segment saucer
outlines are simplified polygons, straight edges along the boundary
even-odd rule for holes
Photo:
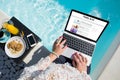
[[[1,39],[0,38],[0,43],[4,43],[8,41],[7,40],[11,37],[11,35],[6,29],[2,29],[3,33],[4,31],[5,36]]]

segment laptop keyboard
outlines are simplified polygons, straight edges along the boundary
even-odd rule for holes
[[[63,36],[67,41],[66,42],[66,43],[68,46],[69,47],[83,53],[88,55],[91,56],[92,56],[92,54],[94,50],[95,45],[91,44],[87,42],[76,38],[68,35],[64,33]]]

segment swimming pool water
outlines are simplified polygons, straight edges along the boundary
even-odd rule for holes
[[[8,0],[6,1],[1,1],[2,5],[1,5],[3,9],[3,11],[5,11],[8,15],[17,17],[19,19],[30,29],[38,35],[42,40],[44,45],[50,50],[51,50],[51,47],[55,39],[59,37],[61,35],[62,35],[63,30],[65,26],[66,20],[68,16],[68,12],[61,6],[55,1],[43,0],[19,0],[21,1],[17,0],[12,2]]]
[[[15,1],[7,0],[0,0],[0,9],[1,9],[5,12],[12,17],[13,16],[15,16],[16,17],[30,29],[34,32],[42,39],[42,43],[50,50],[52,49],[52,45],[56,38],[57,39],[63,33],[65,25],[69,15],[70,10],[73,9],[74,9],[88,13],[93,15],[99,17],[106,19],[110,21],[110,23],[98,42],[95,50],[92,62],[92,71],[94,70],[96,66],[97,66],[112,42],[118,31],[120,31],[120,26],[118,23],[120,22],[119,17],[120,19],[120,11],[118,7],[120,5],[120,1],[117,2],[113,0],[74,0],[69,1],[65,0],[13,0]]]

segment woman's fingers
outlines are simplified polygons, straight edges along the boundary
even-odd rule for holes
[[[63,45],[65,44],[66,40],[65,38],[60,44]]]
[[[81,56],[84,63],[87,63],[87,58],[85,57],[81,54],[78,54]]]
[[[72,62],[73,66],[77,68],[80,72],[85,71],[87,71],[87,58],[86,58],[80,54],[76,53],[73,55],[73,61]]]
[[[81,56],[82,60],[82,62],[86,62],[86,61],[85,57],[81,54],[78,55]]]
[[[88,61],[86,57],[85,58],[85,63],[87,64]]]
[[[75,68],[76,66],[76,64],[74,60],[72,60],[72,64]]]
[[[81,54],[75,53],[73,56],[73,60],[77,61],[77,63],[87,63],[87,58],[85,57]]]
[[[72,65],[75,67],[76,67],[75,56],[74,58],[75,53],[71,56],[73,57],[72,61]]]
[[[58,38],[55,42],[53,46],[53,50],[56,54],[57,52],[57,55],[61,55],[63,52],[67,47],[67,44],[65,47],[64,45],[66,41],[67,40],[62,40],[63,38],[63,36],[62,36]]]
[[[60,44],[63,38],[63,36],[61,36],[61,38],[60,36],[58,40],[57,38],[57,42],[56,42],[58,46]]]
[[[77,54],[73,55],[73,58],[76,63],[79,64],[79,58],[75,55]]]
[[[66,40],[65,38],[62,42],[63,36],[62,36],[58,39],[57,44],[58,45],[59,45],[65,50],[67,47],[67,45],[64,46],[64,45],[66,41]]]
[[[77,53],[76,55],[80,62],[83,62],[82,56],[81,56]]]
[[[66,44],[63,48],[63,50],[67,49],[68,46]]]

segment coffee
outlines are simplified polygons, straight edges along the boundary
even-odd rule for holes
[[[0,31],[0,37],[1,39],[4,35],[4,32],[2,31]]]

